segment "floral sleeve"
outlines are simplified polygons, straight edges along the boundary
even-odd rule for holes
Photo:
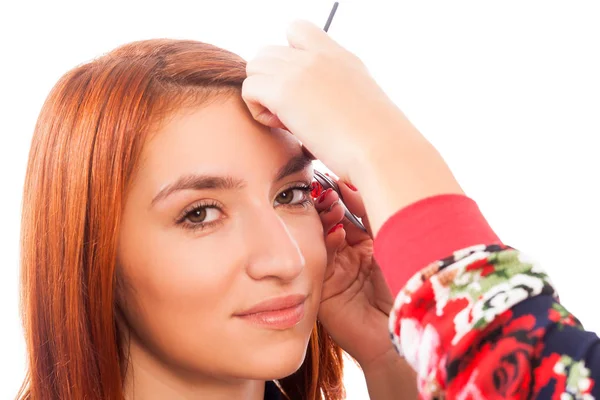
[[[399,293],[390,317],[390,328],[392,339],[397,349],[417,371],[419,390],[423,398],[484,399],[600,399],[600,341],[594,333],[584,331],[582,326],[560,303],[548,275],[536,264],[518,251],[503,245],[479,245],[456,252],[450,257],[433,263],[412,277]]]

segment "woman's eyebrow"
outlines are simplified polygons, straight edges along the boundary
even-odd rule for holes
[[[175,192],[185,190],[204,190],[208,189],[219,190],[238,190],[243,188],[247,184],[244,180],[230,176],[218,176],[190,174],[181,177],[174,182],[161,189],[152,200],[151,207],[158,202],[163,200]],[[310,158],[303,153],[299,153],[287,161],[286,164],[279,169],[276,175],[275,181],[280,181],[288,176],[302,171],[308,167],[312,162]]]
[[[279,169],[275,177],[275,181],[280,181],[288,176],[305,170],[308,166],[312,164],[312,160],[303,152],[297,154],[288,160],[288,161],[284,166]]]
[[[163,200],[173,193],[182,190],[202,190],[206,189],[227,190],[236,190],[241,189],[246,185],[246,181],[229,176],[216,176],[191,174],[182,176],[173,183],[161,189],[153,199],[150,205],[153,205],[159,201]]]

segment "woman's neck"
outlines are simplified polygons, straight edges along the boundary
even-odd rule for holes
[[[125,399],[129,400],[196,399],[203,399],[208,398],[218,400],[222,399],[263,400],[266,381],[233,379],[228,380],[207,376],[198,376],[176,371],[164,363],[148,350],[140,345],[133,337],[128,347],[129,352],[127,372],[124,387]]]

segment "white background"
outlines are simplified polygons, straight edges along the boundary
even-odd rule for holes
[[[600,3],[596,1],[411,1],[348,1],[342,1],[329,34],[363,59],[382,86],[444,156],[468,194],[476,200],[501,238],[540,260],[553,277],[565,305],[578,316],[589,330],[600,331],[600,316],[597,311],[599,289],[600,163],[598,140],[600,132]],[[261,45],[284,43],[286,26],[295,18],[306,18],[323,25],[333,2],[327,1],[133,1],[72,2],[41,1],[0,4],[0,318],[0,399],[13,399],[24,374],[24,346],[18,313],[18,245],[20,200],[29,145],[37,114],[49,90],[65,71],[128,41],[159,37],[195,39],[226,47],[250,59]],[[367,399],[363,380],[355,368],[349,368],[346,382],[350,399]]]

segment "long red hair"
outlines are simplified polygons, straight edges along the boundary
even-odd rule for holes
[[[128,184],[135,170],[145,138],[161,120],[176,108],[192,102],[199,104],[213,96],[224,94],[240,95],[241,85],[246,76],[244,59],[227,51],[201,42],[174,40],[148,40],[125,45],[98,59],[73,69],[61,78],[49,95],[41,111],[32,140],[24,190],[21,239],[21,308],[28,353],[28,373],[18,396],[20,400],[65,399],[90,400],[123,399],[123,386],[127,355],[120,342],[115,291],[119,283],[116,267],[117,237]],[[290,399],[318,399],[337,400],[343,398],[342,371],[342,353],[319,323],[315,324],[305,362],[296,373],[279,381],[279,385]]]

